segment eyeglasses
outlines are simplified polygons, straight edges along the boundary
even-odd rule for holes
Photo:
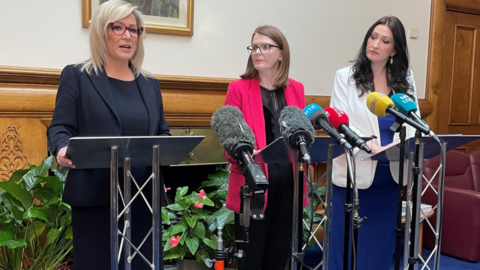
[[[111,22],[110,25],[113,32],[114,33],[117,35],[121,36],[128,30],[129,32],[131,37],[138,38],[143,32],[144,28],[139,26],[134,26],[128,27],[124,24],[121,22]]]
[[[255,45],[252,45],[247,47],[247,52],[248,50],[249,54],[256,53],[258,49],[260,49],[260,53],[263,54],[268,54],[270,51],[272,46],[273,47],[277,48],[281,50],[282,50],[282,47],[270,44],[263,44],[259,46]]]

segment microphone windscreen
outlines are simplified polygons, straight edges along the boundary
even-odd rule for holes
[[[366,103],[367,107],[371,112],[377,116],[382,117],[384,117],[388,115],[387,108],[394,108],[394,104],[391,99],[387,96],[383,94],[376,92],[372,92],[368,94]]]
[[[343,125],[349,126],[349,119],[346,113],[340,109],[339,109],[335,107],[327,107],[326,109],[325,107],[325,112],[331,125],[338,131],[340,126]]]
[[[311,121],[311,123],[314,127],[314,128],[319,130],[323,128],[319,125],[319,121],[316,121],[320,118],[324,118],[323,119],[328,122],[328,117],[322,107],[314,103],[307,105],[303,110],[303,112],[307,118]]]
[[[217,136],[221,145],[222,145],[227,154],[231,157],[234,157],[233,151],[236,145],[241,142],[251,145],[253,151],[255,143],[255,137],[251,129],[245,121],[242,112],[238,108],[228,105],[226,105],[216,110],[212,117],[211,125]]]
[[[305,138],[306,140],[307,147],[309,147],[313,144],[314,140],[315,131],[310,121],[300,109],[296,107],[291,106],[287,106],[282,110],[279,118],[279,122],[283,138],[287,146],[294,148],[290,141],[291,136],[296,132],[300,130],[304,131],[308,138]]]
[[[391,99],[395,106],[395,109],[401,113],[405,115],[408,115],[411,111],[416,112],[418,108],[415,102],[408,96],[404,94],[399,93],[392,96]]]

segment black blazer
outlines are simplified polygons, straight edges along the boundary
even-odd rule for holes
[[[90,75],[80,70],[82,65],[69,65],[64,68],[61,74],[59,86],[56,98],[56,104],[51,123],[47,131],[50,150],[56,156],[59,150],[68,144],[68,140],[72,137],[109,136],[121,136],[122,129],[118,111],[122,108],[117,108],[116,101],[107,76],[104,71],[98,76],[94,74]],[[109,169],[71,169],[68,175],[63,196],[63,201],[73,206],[93,206],[108,205],[110,201],[110,174]],[[163,104],[159,84],[155,78],[147,77],[141,75],[135,78],[149,116],[149,135],[170,135],[168,126],[164,117]]]

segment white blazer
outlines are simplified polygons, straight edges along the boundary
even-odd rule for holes
[[[378,145],[381,145],[381,140],[377,116],[370,112],[366,105],[367,93],[360,97],[359,96],[361,92],[356,88],[354,79],[352,77],[352,66],[338,70],[336,74],[330,104],[331,107],[336,107],[346,112],[349,117],[349,127],[361,137],[370,137],[374,134],[378,139],[374,139]],[[368,154],[362,150],[355,149],[356,175],[356,182],[359,189],[368,189],[372,184],[376,169],[377,161],[369,160],[362,161],[360,156]],[[332,179],[334,184],[341,187],[346,187],[347,167],[345,155],[341,155],[333,160],[333,172]],[[390,169],[394,179],[398,184],[399,162],[390,162]],[[409,69],[408,81],[414,90],[413,94],[418,107],[416,90],[413,72]],[[406,138],[415,136],[415,129],[406,124]],[[408,174],[408,165],[405,163],[404,180]],[[393,141],[399,143],[399,134],[395,133]],[[421,115],[418,109],[416,114]]]

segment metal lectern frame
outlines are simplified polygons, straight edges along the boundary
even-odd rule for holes
[[[433,269],[439,269],[440,262],[441,242],[442,220],[443,216],[445,169],[445,158],[441,158],[439,166],[431,179],[427,179],[423,174],[423,158],[432,158],[438,155],[446,156],[446,152],[476,140],[480,139],[480,135],[438,135],[441,145],[430,137],[422,137],[418,140],[414,138],[407,139],[405,145],[405,159],[408,159],[407,194],[406,203],[407,209],[405,219],[404,239],[403,262],[403,269],[417,270],[420,263],[423,268],[431,269],[427,265],[431,260],[435,261]],[[419,253],[419,232],[420,224],[424,219],[428,225],[428,228],[432,231],[435,236],[435,246],[428,258],[424,259]],[[436,211],[436,224],[435,229],[421,209],[421,197],[430,187],[437,195],[437,204],[432,206],[432,210]],[[397,144],[375,155],[361,157],[363,159],[399,161],[400,144]],[[431,184],[433,180],[437,175],[439,178],[437,189]],[[415,164],[414,159],[417,153],[419,157],[418,164]],[[425,188],[422,187],[422,180],[426,181],[427,184]],[[420,175],[419,180],[415,181],[415,174]]]
[[[110,208],[111,266],[111,270],[117,270],[121,255],[119,251],[123,245],[124,263],[124,270],[130,270],[133,257],[137,254],[154,269],[158,270],[162,259],[159,255],[161,248],[161,196],[160,165],[164,166],[180,164],[185,157],[203,140],[205,136],[135,136],[129,137],[123,136],[121,137],[75,137],[70,139],[67,149],[67,157],[71,159],[76,169],[87,169],[110,168]],[[152,227],[138,247],[131,242],[131,204],[139,196],[143,197],[152,214]],[[148,167],[152,165],[152,174],[140,188],[137,184],[138,191],[132,198],[131,189],[132,176],[131,167]],[[118,175],[118,168],[124,166],[124,193],[123,200],[124,208],[119,214],[118,195],[122,196],[119,186]],[[153,252],[151,262],[139,251],[151,233]],[[152,180],[152,201],[151,207],[141,190]],[[123,232],[119,230],[118,220],[124,215],[124,225]],[[123,164],[119,163],[119,159],[123,159]],[[119,245],[119,236],[123,237]],[[131,253],[132,247],[136,252]]]
[[[282,138],[279,138],[260,151],[254,158],[255,163],[266,164],[273,164],[296,163],[296,168],[294,182],[293,211],[292,246],[292,254],[291,269],[295,270],[299,269],[300,260],[306,247],[300,234],[303,230],[303,224],[309,227],[303,219],[303,194],[300,194],[300,190],[303,190],[303,179],[299,179],[299,175],[304,175],[299,171],[303,170],[303,164],[299,160],[299,156],[298,151],[287,148]],[[332,178],[332,167],[333,159],[345,153],[343,146],[338,145],[331,137],[316,136],[314,144],[309,149],[312,162],[327,162],[327,172],[319,178],[326,177],[326,191],[325,200],[321,199],[320,194],[316,194],[321,201],[325,210],[325,214],[317,228],[323,224],[324,228],[323,239],[323,247],[315,237],[315,231],[309,236],[309,240],[314,238],[317,243],[323,251],[323,260],[313,269],[318,269],[323,265],[323,270],[327,270],[328,266],[328,261],[330,238],[331,210]]]

